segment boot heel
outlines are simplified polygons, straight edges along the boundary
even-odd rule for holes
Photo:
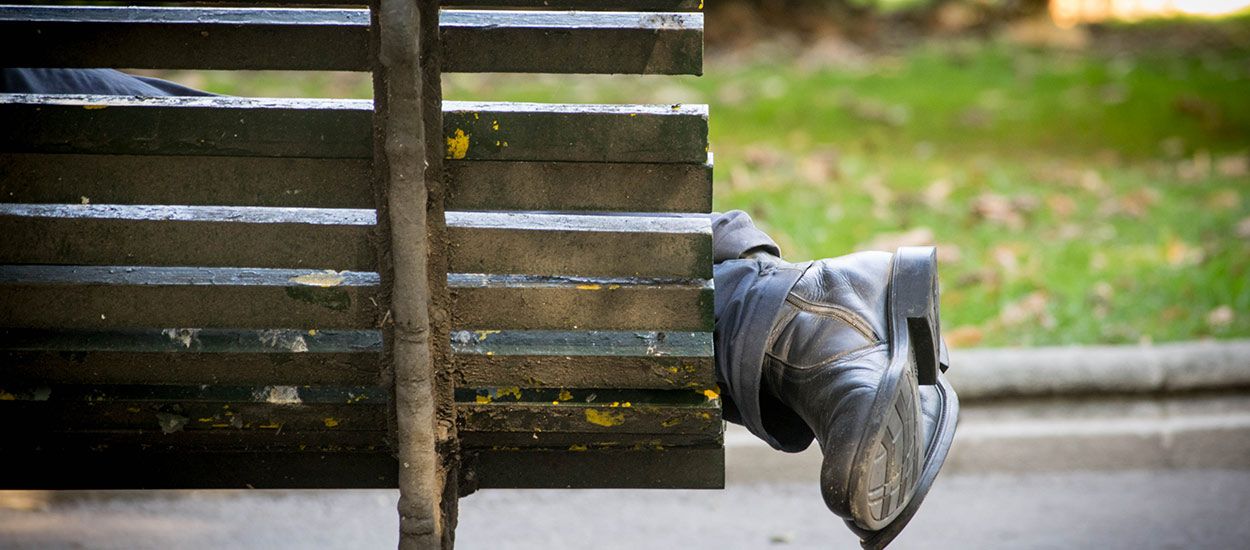
[[[892,338],[908,337],[910,350],[915,356],[917,382],[921,385],[937,385],[940,349],[939,292],[937,278],[936,247],[900,247],[895,254],[890,286],[890,305],[892,320]]]

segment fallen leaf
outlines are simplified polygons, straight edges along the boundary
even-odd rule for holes
[[[857,251],[878,250],[892,252],[896,249],[903,246],[919,246],[932,245],[934,241],[934,233],[929,227],[918,227],[911,230],[902,232],[878,234],[871,240],[856,247]]]
[[[1049,299],[1045,292],[1039,290],[1006,305],[1000,312],[998,319],[1004,326],[1016,326],[1027,323],[1035,323],[1046,328],[1054,327],[1055,320],[1048,314],[1047,310]]]
[[[1208,207],[1216,211],[1225,211],[1237,208],[1241,205],[1241,196],[1237,191],[1230,189],[1216,192],[1208,196],[1206,203]]]
[[[948,346],[955,348],[963,348],[976,346],[983,340],[984,334],[982,330],[975,326],[965,325],[943,333],[943,337]]]
[[[1246,239],[1250,239],[1250,217],[1247,217],[1238,222],[1236,229],[1236,234],[1241,238]]]
[[[1164,258],[1167,264],[1173,266],[1178,266],[1194,264],[1202,260],[1202,249],[1190,245],[1182,240],[1173,237],[1168,240],[1164,247]]]
[[[1051,194],[1046,197],[1045,201],[1047,208],[1055,214],[1059,219],[1065,219],[1069,217],[1077,210],[1077,202],[1069,196],[1064,194]]]
[[[1206,319],[1207,324],[1213,328],[1221,328],[1229,325],[1235,320],[1235,314],[1232,308],[1226,305],[1222,305],[1212,310],[1207,314]]]
[[[1216,172],[1223,177],[1242,177],[1250,175],[1250,155],[1243,154],[1223,157],[1218,160],[1216,164]]]

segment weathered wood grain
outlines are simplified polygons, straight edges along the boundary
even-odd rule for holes
[[[0,65],[14,67],[257,70],[369,70],[369,11],[362,9],[324,9],[199,7],[193,8],[77,6],[0,6]],[[681,13],[508,11],[447,9],[439,15],[444,72],[496,72],[702,74],[702,13]]]
[[[0,263],[31,264],[307,268],[361,271],[375,269],[373,234],[376,217],[373,210],[250,207],[14,204],[0,203],[0,233],[9,237],[0,242]],[[711,277],[711,231],[708,217],[566,215],[547,213],[448,212],[449,266],[455,272],[517,274],[652,277]]]
[[[135,98],[111,96],[34,95],[0,94],[0,148],[0,152],[135,155],[199,155],[369,159],[373,156],[370,138],[372,104],[365,100],[267,99],[214,97]],[[461,102],[445,101],[443,130],[449,159],[531,161],[675,163],[705,163],[707,159],[707,107],[702,105],[601,105]]]
[[[371,299],[377,290],[377,276],[371,273],[281,269],[191,268],[9,265],[0,268],[0,328],[89,329],[158,327],[336,329],[373,328],[383,314]],[[452,274],[447,277],[452,295],[453,329],[644,330],[710,331],[712,327],[712,282],[696,279],[585,278]]]

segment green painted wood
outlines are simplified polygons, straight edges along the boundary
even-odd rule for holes
[[[633,212],[710,212],[712,203],[712,168],[709,154],[708,164],[680,163],[659,164],[654,163],[547,162],[507,161],[449,161],[445,164],[450,178],[448,204],[450,209],[476,210],[616,211]]]
[[[113,96],[68,96],[0,94],[0,148],[1,152],[130,155],[197,155],[371,159],[371,102],[362,100],[267,99],[212,97],[133,98]],[[707,160],[707,107],[700,105],[593,105],[459,102],[446,101],[444,105],[444,132],[450,159],[530,161],[687,163],[704,164]]]
[[[362,159],[328,159],[255,157],[0,153],[0,197],[11,203],[67,203],[201,205],[333,208],[373,208],[373,199],[368,187],[370,162]],[[502,210],[662,212],[711,212],[711,164],[499,161],[448,161],[448,210]]]
[[[0,233],[10,237],[0,242],[0,263],[31,264],[308,268],[361,271],[374,269],[373,232],[376,219],[374,210],[188,206],[0,204]],[[711,230],[709,217],[567,215],[544,213],[447,212],[450,269],[457,272],[522,274],[654,277],[711,277]]]
[[[159,327],[336,329],[374,327],[381,313],[374,304],[378,278],[372,273],[274,269],[180,268],[10,265],[0,267],[0,311],[7,311],[1,325],[14,328],[87,329]],[[536,329],[559,330],[667,330],[710,331],[712,327],[712,288],[710,280],[692,280],[584,278],[450,274],[453,328],[473,330]]]
[[[118,265],[293,268],[366,271],[375,269],[376,255],[371,240],[376,216],[372,210],[191,206],[0,204],[0,233],[10,237],[0,242],[0,263],[19,264]]]
[[[0,487],[12,489],[86,490],[91,489],[237,489],[354,488],[396,488],[398,467],[391,452],[246,452],[113,452],[103,449],[95,452],[73,453],[26,451],[5,454],[5,468],[0,469]]]
[[[207,489],[228,488],[286,489],[295,488],[395,488],[398,468],[389,452],[179,452],[110,452],[106,450],[77,454],[39,452],[5,453],[6,467],[0,471],[0,486],[9,489]],[[595,451],[515,450],[469,452],[461,474],[471,486],[482,488],[723,488],[724,456],[722,447],[642,451]]]
[[[371,161],[363,159],[281,158],[267,157],[126,155],[0,153],[0,200],[15,203],[62,203],[198,205],[334,208],[374,208],[369,184]]]
[[[495,72],[701,75],[703,56],[703,17],[701,13],[677,13],[506,11],[443,10],[440,17],[443,69],[448,72]]]
[[[678,448],[649,451],[598,451],[572,452],[565,450],[501,450],[468,452],[462,464],[462,471],[471,476],[471,482],[479,488],[660,488],[715,489],[724,487],[724,449],[718,446],[706,448]]]
[[[375,331],[297,330],[168,329],[56,330],[0,329],[0,363],[6,383],[24,385],[55,384],[118,384],[315,385],[361,386],[380,384],[381,335]],[[693,389],[701,391],[715,386],[711,333],[508,331],[456,331],[452,336],[457,386],[472,387]]]
[[[369,10],[353,9],[104,7],[98,6],[0,6],[0,65],[14,67],[99,67],[160,69],[369,71]],[[439,15],[443,70],[447,72],[498,72],[702,74],[702,13],[491,11],[447,9]]]
[[[521,277],[494,275],[450,274],[449,284],[453,305],[452,312],[452,328],[474,330],[620,330],[660,330],[711,331],[713,323],[713,290],[710,280],[652,280],[552,277]]]
[[[531,388],[598,388],[705,389],[714,387],[715,379],[711,333],[512,331],[457,331],[451,336],[456,366],[453,370],[459,386],[519,386]]]
[[[9,384],[27,385],[56,384],[112,384],[317,385],[364,386],[381,384],[381,336],[374,331],[185,329],[172,328],[163,330],[145,329],[138,330],[84,331],[0,329],[0,365],[4,365],[2,379]]]
[[[702,11],[703,4],[702,0],[442,0],[441,5],[445,7],[481,9],[544,10],[678,12],[695,11]],[[227,1],[209,0],[182,0],[180,4],[192,4],[207,3],[215,5],[261,6],[294,5],[357,6],[367,4],[359,0],[231,0]],[[79,5],[83,3],[79,0],[7,0],[7,4],[20,5],[63,5],[68,4]],[[158,0],[128,0],[129,5],[169,4]]]
[[[8,327],[86,329],[125,327],[284,328],[305,329],[372,328],[381,314],[376,303],[377,281],[375,274],[354,272],[323,273],[311,270],[38,266],[0,266],[0,310],[7,312],[2,321]]]
[[[707,132],[707,107],[702,105],[558,105],[532,103],[489,103],[445,101],[443,124],[449,159],[533,161],[650,162],[705,163],[708,151]]]

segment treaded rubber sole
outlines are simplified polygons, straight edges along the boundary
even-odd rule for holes
[[[900,515],[915,495],[925,457],[918,386],[923,383],[937,383],[939,341],[937,308],[936,251],[931,247],[905,247],[897,250],[892,262],[887,307],[889,330],[890,366],[878,387],[869,418],[873,420],[860,442],[852,475],[851,509],[855,524],[862,529],[874,531],[884,528]]]

